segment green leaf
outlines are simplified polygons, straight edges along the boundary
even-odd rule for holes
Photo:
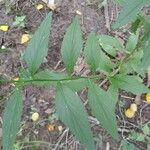
[[[32,75],[35,73],[43,61],[47,54],[48,49],[48,45],[50,32],[51,25],[52,13],[49,13],[33,36],[30,42],[29,43],[29,44],[26,51],[25,50],[24,59],[26,62]]]
[[[143,50],[140,50],[136,52],[131,56],[129,61],[125,64],[124,65],[126,68],[123,69],[128,70],[128,73],[131,73],[129,72],[134,71],[141,75],[143,74],[143,67],[141,67],[141,60],[143,56]]]
[[[117,124],[115,114],[115,106],[112,106],[112,99],[108,93],[101,89],[95,84],[89,81],[89,85],[88,96],[89,103],[92,110],[93,115],[99,120],[102,125],[114,139],[118,139]]]
[[[67,87],[62,85],[63,84],[58,84],[56,91],[56,107],[58,114],[60,118],[64,123],[65,125],[69,127],[72,133],[86,146],[88,150],[94,150],[95,148],[92,135],[87,118],[87,115],[84,109],[84,107],[80,100],[80,99],[72,90]]]
[[[123,10],[120,13],[116,22],[113,24],[113,28],[118,28],[126,24],[135,20],[137,16],[137,15],[143,7],[150,4],[150,0],[126,0],[126,1],[123,6]]]
[[[116,55],[117,50],[122,50],[125,48],[123,46],[117,38],[106,35],[100,35],[99,38],[99,42],[103,49],[109,54],[113,56],[117,56]]]
[[[114,2],[115,3],[122,6],[125,2],[125,0],[113,0]]]
[[[126,50],[131,52],[131,51],[135,49],[138,42],[139,35],[139,31],[137,31],[136,34],[132,33],[131,34],[129,38],[126,46]]]
[[[149,50],[150,46],[150,37],[149,40],[145,42],[144,43],[143,48],[142,46],[143,50],[143,55],[141,67],[145,70],[147,70],[147,69],[150,65],[150,48]]]
[[[112,67],[113,69],[114,65],[111,61],[109,57],[102,51],[100,51],[100,59],[99,68],[98,66],[97,71],[101,71],[105,73],[106,74],[108,74],[112,72]]]
[[[144,134],[147,135],[149,135],[150,133],[150,128],[147,123],[146,125],[144,125],[143,129],[142,129]]]
[[[121,141],[122,146],[122,150],[135,150],[135,146],[127,141],[128,140],[125,140]]]
[[[99,67],[100,62],[101,52],[100,54],[101,49],[98,42],[98,38],[95,33],[91,32],[93,33],[90,33],[87,39],[86,45],[84,51],[85,58],[91,69],[91,70],[95,72],[98,67]]]
[[[116,88],[113,84],[111,85],[110,86],[107,92],[109,95],[110,96],[112,105],[114,108],[114,110],[118,101],[119,92],[117,86]]]
[[[8,52],[9,50],[5,48],[3,49],[4,48],[0,48],[0,53]]]
[[[39,72],[33,76],[33,78],[35,81],[31,83],[35,85],[46,86],[50,86],[54,85],[53,86],[57,84],[57,80],[59,80],[64,79],[69,77],[63,73],[60,73],[48,70],[44,70],[40,72]],[[48,81],[43,81],[46,80]],[[50,80],[52,81],[49,81]]]
[[[67,30],[65,35],[63,41],[61,49],[61,52],[64,63],[69,74],[71,74],[72,73],[76,62],[80,54],[80,52],[82,48],[82,35],[80,27],[79,21],[77,17],[75,17],[72,23]]]
[[[61,82],[64,83],[62,84],[68,87],[74,91],[78,91],[82,90],[82,89],[87,87],[88,85],[87,79],[80,79],[76,80],[65,81]]]
[[[3,124],[2,128],[3,132],[3,149],[6,150],[12,150],[12,148],[16,138],[16,135],[18,131],[20,124],[22,112],[23,107],[23,103],[22,94],[20,90],[19,89],[15,89],[14,93],[11,96],[4,111],[3,120]]]
[[[137,29],[140,27],[142,27],[140,26],[144,23],[145,19],[143,16],[139,15],[138,15],[137,19],[132,23],[131,27],[131,31],[134,33],[136,33]]]
[[[13,26],[17,26],[24,27],[25,26],[24,22],[26,17],[25,15],[21,16],[17,16],[15,17],[15,21],[13,22]]]
[[[139,94],[145,93],[149,91],[149,89],[143,84],[138,80],[136,76],[132,76],[126,75],[127,76],[123,75],[117,75],[115,76],[110,79],[112,84],[116,87],[132,93],[136,95]]]
[[[92,71],[96,72],[94,71],[102,71],[106,73],[109,72],[111,72],[111,70],[113,66],[113,65],[110,59],[101,49],[99,45],[98,37],[99,39],[99,37],[94,34],[96,33],[91,33],[88,37],[86,44],[86,46],[84,50],[85,57],[87,62],[90,66],[92,70]]]

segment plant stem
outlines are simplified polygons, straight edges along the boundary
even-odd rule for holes
[[[29,79],[25,80],[21,79],[17,81],[13,80],[0,80],[1,85],[2,84],[11,83],[20,83],[35,82],[43,82],[41,81],[46,82],[46,81],[49,82],[54,82],[69,81],[73,80],[86,79],[102,79],[102,76],[98,75],[94,75],[96,76],[81,77],[83,76],[77,77],[79,76],[75,77],[76,76],[72,77],[65,78],[59,79]]]

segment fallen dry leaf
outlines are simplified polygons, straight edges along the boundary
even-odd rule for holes
[[[8,25],[0,25],[0,30],[6,32],[8,31],[9,27]]]
[[[36,113],[33,113],[31,118],[33,122],[36,122],[39,118],[39,113],[35,112]]]
[[[82,13],[78,10],[76,10],[76,14],[78,15],[82,15]]]
[[[54,11],[56,8],[55,0],[41,0],[45,3],[46,3],[49,8]]]
[[[28,42],[30,38],[29,39],[29,34],[23,34],[21,38],[21,44],[27,43]]]
[[[48,131],[54,131],[56,127],[56,125],[54,124],[50,124],[50,122],[47,126]]]
[[[40,10],[44,8],[44,5],[40,4],[39,3],[36,7],[37,10]]]

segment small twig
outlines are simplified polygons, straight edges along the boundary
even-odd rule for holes
[[[110,143],[108,141],[106,144],[106,150],[110,150]]]
[[[61,63],[62,61],[61,59],[60,62],[59,60],[54,68],[55,71]]]
[[[142,104],[141,103],[141,94],[137,95],[136,96],[134,102],[138,105]]]
[[[103,80],[99,85],[100,87],[104,85],[108,80],[107,78]]]
[[[121,97],[127,99],[132,100],[136,99],[135,98],[123,95],[121,95]]]
[[[52,150],[56,150],[58,147],[60,143],[64,137],[65,135],[69,130],[68,127],[62,134],[59,138],[58,142],[56,144],[55,148]]]
[[[105,25],[108,30],[109,32],[110,30],[110,26],[109,17],[108,8],[108,4],[107,0],[105,0],[104,10],[105,20],[106,21],[106,25]]]
[[[140,120],[140,124],[142,124],[142,120],[143,116],[142,118],[142,112],[149,104],[146,103],[140,110],[140,116],[139,114]]]

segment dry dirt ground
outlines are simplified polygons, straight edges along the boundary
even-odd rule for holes
[[[55,92],[54,88],[45,88],[41,87],[27,86],[24,90],[24,110],[22,118],[22,127],[20,132],[19,132],[17,141],[22,141],[26,144],[26,141],[36,141],[38,142],[33,142],[23,145],[22,150],[29,150],[33,149],[40,150],[84,150],[83,146],[74,138],[66,128],[57,118],[55,111],[54,102]],[[109,26],[116,17],[119,10],[110,0],[109,3],[108,9],[106,12],[106,8],[100,7],[102,1],[94,0],[93,1],[87,0],[56,0],[57,8],[53,13],[53,17],[51,38],[49,44],[49,50],[47,60],[41,67],[43,69],[45,68],[57,70],[63,70],[63,65],[61,62],[58,67],[57,62],[61,61],[60,50],[62,40],[66,29],[71,22],[72,18],[76,15],[76,11],[79,10],[82,14],[80,18],[84,39],[92,31],[102,34],[114,34],[114,32],[109,30]],[[5,33],[0,31],[0,46],[4,45],[9,48],[9,52],[0,54],[0,74],[9,78],[17,77],[22,64],[20,58],[21,54],[26,50],[26,44],[20,44],[20,38],[23,33],[34,33],[38,26],[50,10],[46,7],[42,10],[38,11],[34,6],[38,3],[43,1],[29,0],[15,0],[15,1],[9,14],[6,14],[5,6],[0,3],[0,24],[4,24],[7,23],[10,27],[9,31]],[[120,146],[120,142],[114,141],[100,126],[94,118],[91,118],[90,120],[96,143],[97,150],[118,150]],[[124,128],[131,129],[135,128],[140,119],[138,114],[134,119],[128,120],[123,116],[124,109],[119,104],[119,109],[116,111],[117,115],[120,134],[123,138],[128,134],[124,131],[122,131]],[[8,94],[9,96],[9,90],[13,86],[4,85],[0,85],[0,98],[1,102],[0,109],[1,115],[4,108],[5,101]],[[12,24],[16,15],[24,15],[26,16],[24,28],[16,28],[12,27]],[[150,117],[149,118],[150,107],[146,106],[142,104],[143,109],[140,115],[142,115],[142,121],[145,122],[149,121]],[[31,113],[35,111],[40,113],[40,120],[36,123],[31,122]],[[147,150],[145,143],[130,141],[135,144],[137,150]],[[122,98],[120,95],[120,101],[129,99],[128,102],[132,101],[132,95],[127,95],[124,91]],[[57,127],[52,131],[48,130],[47,125],[52,123]],[[117,33],[122,36],[123,40],[125,38],[124,33],[118,31]],[[84,101],[86,97],[83,92],[81,96]],[[57,128],[58,126],[62,126],[63,130],[59,131]]]

